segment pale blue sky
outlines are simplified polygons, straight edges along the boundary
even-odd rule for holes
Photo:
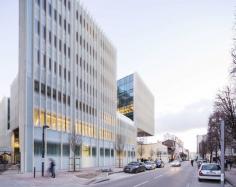
[[[195,135],[206,131],[207,119],[209,114],[212,109],[212,101],[218,89],[227,83],[229,67],[231,62],[230,52],[232,45],[234,14],[236,12],[234,0],[111,0],[80,0],[116,47],[118,54],[118,77],[137,71],[141,76],[155,95],[156,103],[156,124],[157,136],[160,140],[162,133],[169,131],[179,135],[184,141],[186,146],[194,152],[196,140]],[[8,1],[0,1],[0,21],[1,25],[0,34],[0,96],[9,95],[9,86],[17,72],[18,54],[18,0],[10,0]]]

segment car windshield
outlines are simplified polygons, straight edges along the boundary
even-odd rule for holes
[[[201,171],[202,170],[220,170],[221,169],[219,165],[213,164],[209,164],[205,165],[202,165]]]
[[[140,163],[136,162],[131,162],[127,165],[138,165]]]
[[[148,161],[146,161],[145,164],[152,164],[152,162]]]

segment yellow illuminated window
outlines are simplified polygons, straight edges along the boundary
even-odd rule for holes
[[[34,109],[34,125],[37,126],[39,125],[39,110],[38,109]]]
[[[82,125],[80,121],[78,124],[78,132],[81,136],[82,132]]]
[[[51,117],[49,113],[47,113],[46,116],[46,125],[48,125],[51,129]]]
[[[83,121],[82,124],[82,135],[85,136],[85,125]]]
[[[40,124],[41,126],[45,125],[45,113],[46,112],[42,111],[40,113]]]
[[[60,116],[58,116],[57,119],[57,130],[60,131],[62,130],[62,120]]]
[[[54,114],[52,114],[51,119],[51,128],[54,130],[56,130],[56,115]]]
[[[85,124],[85,136],[88,136],[88,126],[89,125]]]
[[[66,132],[70,132],[70,120],[68,119],[66,119]]]
[[[90,146],[84,145],[83,146],[83,156],[87,157],[90,156]]]
[[[91,128],[89,124],[88,127],[88,136],[92,137],[90,136],[92,136]]]
[[[64,133],[65,129],[65,124],[66,126],[65,122],[65,118],[63,116],[61,119],[61,126],[62,128],[61,129]]]

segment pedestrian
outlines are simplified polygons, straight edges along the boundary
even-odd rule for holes
[[[231,170],[233,162],[234,161],[230,160],[229,161],[230,170]]]
[[[191,164],[193,168],[193,162],[195,161],[191,159]]]
[[[54,178],[55,178],[55,162],[52,158],[48,159],[50,160],[50,164],[49,171],[51,173],[51,177]]]

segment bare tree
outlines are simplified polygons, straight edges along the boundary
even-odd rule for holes
[[[81,135],[78,135],[74,132],[72,132],[69,137],[70,146],[71,150],[73,153],[73,170],[75,173],[76,169],[76,154],[78,151],[80,155],[81,153],[82,139]]]
[[[221,114],[221,119],[222,117],[225,123],[225,132],[227,136],[225,137],[229,140],[225,143],[233,141],[232,140],[232,139],[236,140],[236,103],[235,96],[232,91],[230,87],[226,87],[226,89],[218,93],[217,96],[215,104],[215,110]]]
[[[119,165],[120,168],[121,166],[121,160],[123,152],[124,152],[126,140],[126,136],[124,135],[118,134],[117,133],[116,138],[114,145],[115,144],[114,146],[116,151],[118,155]]]

